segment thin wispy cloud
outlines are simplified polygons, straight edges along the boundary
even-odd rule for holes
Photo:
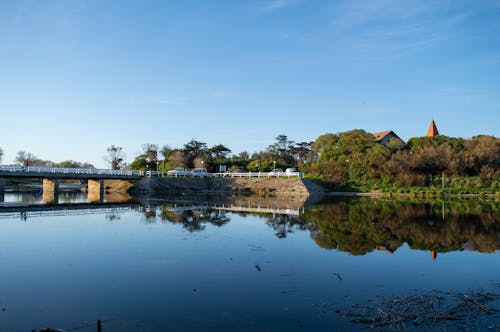
[[[351,59],[355,61],[376,61],[389,60],[409,56],[435,46],[452,35],[459,25],[463,23],[472,13],[465,11],[446,12],[446,5],[439,6],[435,3],[404,1],[399,2],[381,0],[366,2],[347,2],[332,8],[332,18],[329,24],[331,33],[328,37],[341,39],[348,48],[347,52],[351,53]]]

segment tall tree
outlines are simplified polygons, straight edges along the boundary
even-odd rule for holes
[[[209,149],[212,159],[222,159],[227,157],[227,154],[231,152],[231,150],[225,146],[221,144],[219,144],[214,146]]]
[[[294,142],[295,141],[290,141],[286,135],[279,135],[275,138],[276,142],[268,147],[267,151],[273,154],[273,159],[278,159],[280,162],[288,164],[293,162],[292,154],[290,149]]]
[[[123,167],[124,166],[125,158],[126,158],[122,148],[114,145],[112,145],[106,149],[108,154],[104,159],[109,164],[111,169],[119,169]]]
[[[158,145],[156,144],[147,143],[142,145],[144,158],[145,158],[147,162],[155,165],[158,159]]]
[[[185,154],[188,156],[192,157],[196,157],[203,156],[207,151],[207,144],[203,142],[192,139],[191,141],[185,144],[183,149]]]
[[[290,151],[293,157],[297,162],[299,165],[303,165],[307,162],[311,160],[312,156],[311,148],[312,142],[300,142],[293,145],[290,147]]]
[[[195,167],[195,162],[194,164],[195,159],[200,158],[207,158],[209,155],[209,150],[206,143],[198,141],[197,141],[193,139],[192,140],[184,145],[183,150],[186,162],[186,166],[189,167]]]

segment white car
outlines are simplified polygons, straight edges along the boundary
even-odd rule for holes
[[[296,168],[288,168],[285,170],[285,174],[288,176],[298,176],[300,174],[297,170]]]
[[[211,176],[210,172],[209,174],[206,168],[194,168],[190,173],[190,175],[197,177],[204,177]]]
[[[185,169],[178,167],[172,170],[167,171],[167,175],[170,176],[176,176],[174,177],[181,176],[186,176],[190,174],[190,173],[185,170]]]
[[[269,171],[269,176],[284,176],[285,174],[282,169],[278,168],[273,169],[270,173]]]

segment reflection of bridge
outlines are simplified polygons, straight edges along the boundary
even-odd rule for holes
[[[55,216],[81,215],[107,213],[121,213],[135,210],[144,211],[151,211],[155,210],[160,206],[166,210],[179,214],[185,211],[202,211],[210,209],[232,212],[238,212],[257,213],[279,215],[293,215],[297,216],[303,211],[300,209],[294,209],[278,207],[244,206],[229,204],[188,204],[168,203],[150,204],[148,201],[146,204],[130,203],[103,203],[99,204],[87,203],[48,204],[29,204],[17,203],[6,205],[0,205],[0,219],[19,217],[24,220],[34,217]]]
[[[137,180],[144,176],[144,171],[120,170],[92,169],[78,168],[61,168],[41,167],[19,166],[0,166],[0,202],[4,202],[4,197],[6,178],[23,178],[42,179],[43,183],[43,202],[51,204],[58,204],[59,186],[59,180],[65,179],[80,180],[87,183],[88,192],[90,201],[103,203],[104,181],[113,179],[122,180]]]
[[[271,214],[300,215],[302,209],[295,209],[275,207],[248,206],[244,206],[229,204],[197,205],[181,205],[175,204],[165,210],[167,210],[176,213],[181,213],[185,211],[193,210],[197,210],[212,209],[225,211],[232,212],[241,212],[256,213]]]
[[[227,205],[219,205],[214,208],[220,210],[235,212],[263,213],[266,214],[277,214],[294,215],[298,216],[301,212],[301,209],[295,209],[285,208],[273,207],[249,206]]]
[[[81,203],[72,203],[70,204],[61,204],[49,205],[35,204],[31,205],[19,204],[2,207],[0,205],[0,219],[6,219],[15,217],[19,217],[24,220],[35,217],[58,216],[83,215],[92,214],[121,213],[131,211],[137,205],[131,204],[125,204],[105,203],[101,204]]]

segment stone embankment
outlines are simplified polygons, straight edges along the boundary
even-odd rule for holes
[[[195,193],[244,193],[265,195],[320,195],[324,194],[323,188],[319,185],[308,179],[296,178],[182,178],[164,177],[166,178],[150,177],[146,177],[136,183],[129,191],[133,194],[172,194]]]

